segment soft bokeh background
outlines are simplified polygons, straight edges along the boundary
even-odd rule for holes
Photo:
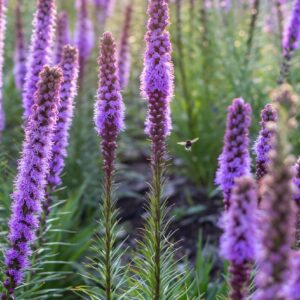
[[[242,97],[253,105],[253,122],[251,136],[253,145],[259,126],[259,112],[269,100],[269,93],[277,84],[281,59],[281,39],[278,29],[277,17],[271,1],[261,1],[261,7],[253,37],[253,42],[250,57],[246,57],[251,15],[251,1],[234,0],[230,11],[219,9],[216,1],[210,6],[205,6],[203,1],[179,0],[170,2],[171,25],[170,30],[174,48],[175,80],[175,93],[172,104],[173,132],[169,140],[170,166],[166,192],[169,197],[173,221],[171,228],[176,231],[173,238],[179,243],[178,257],[186,256],[186,262],[192,271],[191,280],[196,278],[191,287],[190,300],[206,292],[206,299],[215,299],[215,295],[223,288],[223,262],[218,258],[217,247],[219,235],[218,220],[222,210],[222,200],[213,182],[219,153],[221,149],[226,117],[226,108],[233,98]],[[44,268],[28,275],[37,278],[31,285],[24,287],[23,299],[43,299],[47,288],[52,290],[52,297],[64,294],[65,299],[75,299],[74,294],[65,288],[74,287],[86,281],[80,274],[85,274],[84,265],[97,224],[101,182],[101,159],[99,151],[99,140],[95,132],[92,117],[96,91],[98,68],[96,62],[98,52],[97,41],[100,33],[96,23],[95,11],[91,3],[89,7],[90,16],[94,21],[96,38],[94,50],[88,64],[86,75],[76,100],[76,111],[70,139],[69,155],[63,177],[63,186],[55,193],[56,201],[50,218],[44,247],[36,251],[47,253],[45,261],[36,260],[35,268]],[[142,71],[147,0],[135,0],[133,6],[133,17],[130,44],[132,63],[130,82],[123,94],[126,107],[126,130],[120,139],[118,177],[119,187],[118,191],[120,215],[123,228],[123,238],[127,237],[126,244],[134,249],[143,222],[145,194],[148,188],[149,172],[148,164],[149,144],[143,131],[147,103],[141,98],[139,90],[139,77]],[[14,19],[13,8],[16,1],[9,1],[8,22],[5,49],[4,94],[4,108],[7,120],[7,125],[0,148],[0,187],[2,242],[5,243],[6,225],[9,214],[10,200],[17,163],[23,138],[21,97],[14,85],[13,75],[14,35]],[[115,8],[106,25],[106,30],[112,31],[116,39],[120,37],[125,7],[130,1],[116,0]],[[28,42],[32,31],[31,23],[36,1],[24,1],[23,12]],[[71,26],[74,31],[76,15],[75,0],[57,1],[59,10],[67,10],[71,19]],[[295,54],[291,70],[291,83],[299,90],[299,54]],[[190,153],[176,142],[200,137]],[[296,136],[293,140],[295,154],[299,153],[299,140]],[[291,3],[287,0],[285,18],[287,19]]]

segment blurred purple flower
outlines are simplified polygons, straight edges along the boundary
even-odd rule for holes
[[[37,0],[37,9],[34,17],[33,24],[33,31],[31,39],[31,45],[29,53],[29,58],[27,66],[27,70],[24,88],[23,98],[24,114],[26,120],[30,115],[33,102],[34,95],[37,89],[37,83],[39,79],[39,74],[43,68],[43,66],[50,63],[51,53],[54,35],[55,17],[56,16],[55,1],[53,0]]]
[[[294,174],[292,166],[290,161],[286,155],[285,141],[281,141],[282,137],[279,137],[278,129],[274,127],[275,136],[273,140],[274,144],[273,149],[270,153],[270,157],[269,172],[262,180],[259,188],[260,190],[259,194],[261,198],[261,214],[258,226],[259,230],[259,251],[257,251],[257,259],[258,269],[256,279],[257,291],[252,299],[256,300],[275,300],[288,299],[285,288],[288,278],[290,278],[292,247],[295,240],[296,216],[297,209],[293,200],[295,190],[292,181]]]
[[[115,3],[115,0],[94,0],[94,3],[96,8],[97,14],[97,18],[101,31],[103,31],[105,27],[107,19],[111,14]]]
[[[13,200],[11,209],[12,213],[9,223],[9,232],[8,237],[10,245],[5,254],[6,275],[7,277],[4,282],[4,286],[7,290],[6,294],[2,296],[2,299],[13,299],[14,290],[23,281],[24,271],[28,266],[31,253],[31,245],[36,238],[35,233],[39,225],[39,215],[41,211],[41,204],[44,197],[44,193],[46,184],[46,176],[48,169],[48,163],[51,153],[51,142],[56,121],[57,115],[57,107],[59,103],[59,94],[62,78],[62,74],[60,69],[56,67],[52,68],[45,66],[40,74],[40,79],[38,83],[31,115],[26,123],[25,136],[25,140],[23,144],[23,150],[18,169],[18,173],[15,184],[14,192],[12,196]],[[9,294],[11,298],[6,298]]]
[[[15,13],[15,44],[14,67],[14,71],[15,83],[16,87],[20,90],[23,90],[23,88],[25,81],[27,69],[26,62],[28,53],[27,52],[27,48],[25,38],[24,27],[22,18],[22,14],[20,2],[16,2]]]
[[[257,194],[255,181],[250,176],[243,176],[236,179],[232,189],[231,204],[227,212],[225,212],[223,220],[224,232],[221,239],[221,255],[230,262],[230,278],[231,292],[230,299],[235,300],[247,299],[248,294],[251,266],[255,259],[256,214],[257,202]]]
[[[124,107],[122,99],[118,77],[116,51],[116,45],[111,34],[107,32],[103,34],[100,44],[100,56],[98,62],[100,68],[99,71],[99,86],[96,105],[95,106],[94,122],[95,122],[97,132],[102,139],[101,149],[104,160],[104,168],[107,178],[111,178],[114,167],[114,162],[116,154],[117,143],[116,142],[117,136],[124,127]]]
[[[127,86],[130,73],[130,59],[129,38],[131,24],[132,12],[132,5],[128,5],[126,8],[125,18],[121,37],[120,42],[118,54],[118,74],[121,89],[123,89]]]
[[[70,43],[70,35],[69,20],[68,13],[66,12],[60,12],[57,17],[57,20],[56,25],[57,23],[56,32],[56,43],[55,64],[59,64],[61,60],[63,53],[63,47]]]
[[[223,192],[225,208],[228,209],[231,202],[230,200],[231,192],[235,179],[241,176],[250,174],[250,165],[249,142],[249,129],[251,122],[251,114],[252,112],[250,104],[245,103],[241,97],[233,100],[232,104],[229,106],[228,110],[226,130],[224,140],[223,150],[219,158],[219,167],[216,176],[216,184],[220,186]]]
[[[299,157],[295,165],[295,174],[294,183],[296,187],[295,200],[297,205],[300,207],[300,159]]]
[[[77,0],[76,5],[77,12],[76,27],[76,44],[78,48],[79,54],[79,73],[81,83],[84,76],[85,70],[85,66],[88,60],[92,50],[94,46],[94,35],[93,26],[91,21],[88,16],[87,0]]]
[[[48,177],[48,184],[53,188],[54,188],[61,184],[61,173],[64,167],[64,160],[67,155],[68,137],[73,115],[73,104],[77,91],[77,84],[79,67],[78,56],[78,52],[76,48],[66,45],[62,51],[62,56],[59,67],[61,67],[64,79],[61,85],[60,94],[60,105],[58,111],[58,118],[54,132],[52,148],[52,157],[50,161],[50,169]]]
[[[261,120],[260,124],[261,128],[258,138],[255,144],[254,148],[256,155],[256,177],[259,182],[267,173],[267,168],[269,160],[268,156],[273,144],[272,140],[274,135],[274,133],[268,125],[271,122],[277,122],[277,114],[276,110],[272,104],[267,104],[261,113]]]
[[[300,267],[300,251],[298,250],[293,253],[292,264],[292,272],[290,278],[291,278],[290,283],[288,287],[288,293],[289,299],[294,300],[300,300],[300,271],[299,273]]]

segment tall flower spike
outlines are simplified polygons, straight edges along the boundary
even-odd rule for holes
[[[50,162],[50,171],[48,177],[48,184],[53,188],[54,188],[61,184],[61,173],[64,167],[64,160],[67,155],[68,137],[73,115],[73,103],[76,96],[78,75],[78,52],[76,48],[66,45],[63,49],[60,65],[64,78],[61,86],[60,95],[60,104],[58,112],[58,118],[54,132],[52,151],[52,158]]]
[[[76,27],[76,44],[78,48],[79,54],[79,69],[80,83],[82,83],[85,71],[85,67],[90,55],[92,49],[94,45],[94,37],[93,26],[91,21],[88,17],[88,13],[87,0],[77,0],[76,5],[77,12]]]
[[[137,262],[138,276],[142,277],[138,282],[143,282],[142,289],[145,291],[147,299],[160,299],[169,294],[173,284],[175,276],[171,261],[172,257],[172,252],[166,240],[168,222],[165,211],[166,203],[164,196],[163,186],[167,155],[166,140],[171,132],[170,103],[173,93],[173,67],[171,55],[172,49],[169,33],[166,28],[169,24],[168,0],[150,0],[148,3],[148,13],[149,17],[145,39],[146,43],[146,49],[144,57],[144,69],[141,78],[141,90],[148,103],[148,112],[145,132],[150,137],[151,143],[151,169],[152,173],[151,186],[151,191],[148,197],[148,217],[146,221],[143,241],[141,243],[141,258]]]
[[[54,34],[54,29],[56,12],[55,5],[55,0],[38,0],[37,5],[37,9],[34,17],[33,24],[33,31],[31,41],[31,47],[29,53],[30,54],[29,59],[27,66],[27,73],[24,88],[23,98],[24,114],[26,120],[30,115],[33,102],[34,95],[37,89],[37,83],[39,79],[39,74],[43,68],[43,66],[50,63],[51,54],[51,50],[53,42]]]
[[[132,12],[132,6],[131,4],[127,6],[126,10],[124,23],[121,37],[120,42],[118,56],[118,62],[119,80],[121,89],[123,89],[127,86],[130,73],[130,60],[129,41],[129,37],[131,24]]]
[[[141,79],[141,85],[142,95],[148,100],[148,114],[146,124],[146,133],[151,138],[153,149],[153,153],[159,157],[164,151],[165,145],[164,145],[166,137],[170,134],[172,128],[170,114],[170,102],[173,95],[173,65],[171,59],[172,48],[169,33],[165,30],[169,23],[168,8],[168,3],[164,0],[153,0],[149,2],[148,11],[150,18],[148,24],[148,30],[145,37],[146,45],[146,50],[144,60],[144,68]]]
[[[300,251],[298,250],[293,253],[293,258],[291,278],[290,283],[288,289],[289,297],[288,299],[296,300],[300,300],[300,275],[299,271],[300,267]]]
[[[15,43],[14,66],[14,74],[16,87],[20,90],[23,90],[23,88],[25,81],[27,68],[26,64],[27,48],[26,44],[25,37],[23,22],[22,18],[21,5],[19,1],[16,3],[15,12],[15,31],[16,35],[15,39]]]
[[[111,13],[113,9],[114,3],[115,0],[94,0],[95,5],[96,9],[97,17],[98,24],[100,25],[100,30],[103,31],[105,27],[107,19]]]
[[[275,101],[276,107],[278,114],[278,122],[269,125],[274,127],[273,149],[270,153],[270,161],[268,169],[268,173],[262,180],[259,189],[259,195],[261,199],[261,214],[258,226],[259,230],[259,244],[260,248],[257,254],[257,262],[258,268],[256,279],[257,291],[252,299],[257,300],[273,300],[290,299],[286,294],[287,278],[290,278],[290,272],[292,265],[292,249],[295,239],[296,217],[297,211],[294,200],[295,193],[295,187],[293,183],[294,174],[294,170],[292,166],[293,160],[290,154],[291,150],[288,142],[289,126],[295,122],[290,122],[291,115],[289,113],[294,110],[292,106],[296,96],[284,86],[278,89],[272,96]]]
[[[100,251],[99,262],[97,262],[97,268],[100,274],[103,290],[101,295],[97,295],[97,299],[116,299],[123,298],[118,295],[120,287],[122,284],[122,273],[118,262],[120,257],[116,244],[118,232],[118,226],[117,215],[113,193],[115,161],[116,160],[117,136],[123,128],[124,111],[117,70],[116,46],[111,34],[107,32],[103,34],[100,44],[99,71],[99,87],[95,109],[94,119],[97,132],[102,139],[101,146],[101,150],[103,158],[103,165],[104,175],[103,190],[100,225],[101,236],[99,240],[99,247]]]
[[[224,140],[223,150],[219,158],[219,167],[216,176],[216,184],[220,186],[223,192],[225,208],[227,209],[230,205],[230,199],[231,191],[235,179],[241,176],[250,174],[250,165],[249,142],[249,129],[251,122],[251,112],[252,112],[250,104],[245,103],[241,97],[233,100],[232,104],[229,106],[228,110],[226,130]]]
[[[59,64],[61,61],[63,55],[63,51],[64,47],[65,46],[70,43],[70,35],[69,20],[68,13],[66,12],[63,12],[59,13],[57,18],[56,37],[56,49],[55,60],[55,64]]]
[[[272,141],[274,133],[268,125],[271,122],[276,122],[277,118],[277,112],[272,104],[267,104],[261,113],[261,120],[260,125],[261,127],[258,138],[255,144],[254,148],[256,156],[256,178],[259,182],[267,173],[267,168],[269,160],[269,153],[272,148],[273,143]]]
[[[295,167],[295,174],[294,183],[296,187],[297,191],[296,189],[295,198],[296,203],[300,208],[300,159],[299,157],[296,163],[294,169]]]
[[[281,74],[278,82],[280,84],[286,81],[289,73],[290,64],[292,57],[294,51],[298,48],[300,39],[300,0],[294,0],[294,6],[290,18],[288,25],[285,30],[283,39],[282,43],[283,53],[283,61],[281,67]]]
[[[230,280],[231,292],[230,299],[235,300],[244,300],[248,295],[248,291],[251,268],[255,258],[255,248],[254,250],[256,232],[255,227],[256,221],[257,195],[255,182],[250,176],[243,176],[236,179],[235,184],[232,190],[231,205],[224,216],[224,233],[221,239],[221,253],[223,257],[230,261],[230,266],[229,270],[230,274]]]
[[[41,211],[41,203],[44,197],[46,178],[51,151],[51,143],[57,116],[57,107],[59,103],[59,94],[62,78],[62,74],[60,69],[56,67],[52,68],[45,66],[43,70],[40,74],[40,78],[35,96],[31,115],[26,123],[25,136],[25,141],[23,145],[23,150],[18,169],[18,173],[13,194],[12,213],[9,223],[9,232],[8,237],[10,246],[5,255],[6,275],[7,277],[4,283],[6,290],[6,294],[2,295],[2,299],[14,299],[13,295],[16,287],[21,284],[24,275],[24,271],[28,266],[31,253],[31,245],[36,238],[35,233],[39,225],[39,215]]]
[[[6,1],[4,0],[0,0],[0,140],[1,138],[1,134],[5,127],[5,116],[3,108],[3,91],[2,93],[3,85],[3,74],[4,54],[4,42],[6,27]]]

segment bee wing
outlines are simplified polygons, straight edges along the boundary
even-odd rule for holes
[[[198,141],[199,139],[200,138],[196,138],[191,141],[192,144]]]
[[[179,142],[176,144],[185,146],[186,144],[186,142]]]

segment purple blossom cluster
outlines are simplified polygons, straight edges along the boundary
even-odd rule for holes
[[[60,69],[56,67],[52,68],[45,66],[43,70],[40,74],[40,80],[37,86],[37,91],[34,97],[31,115],[26,123],[25,136],[22,154],[18,169],[18,173],[15,184],[14,192],[12,196],[13,200],[11,209],[12,213],[9,223],[9,248],[5,254],[6,275],[7,277],[4,283],[7,292],[1,299],[13,299],[14,290],[22,282],[25,270],[29,264],[29,258],[31,255],[31,246],[35,239],[35,233],[39,225],[39,215],[41,211],[41,203],[44,197],[46,182],[46,177],[48,170],[48,164],[51,152],[51,143],[57,116],[57,108],[59,104],[59,94],[62,78],[62,74]]]
[[[64,160],[67,155],[68,137],[73,115],[74,105],[73,105],[77,90],[77,82],[79,69],[78,52],[76,48],[66,45],[63,49],[59,66],[62,70],[63,76],[63,80],[60,91],[60,105],[58,111],[58,117],[54,132],[52,143],[52,157],[50,161],[50,169],[48,177],[48,183],[53,189],[61,184],[61,174],[64,167]]]
[[[57,17],[56,40],[56,47],[55,60],[55,64],[59,64],[61,61],[64,46],[65,46],[70,43],[71,37],[70,38],[69,18],[67,12],[60,12]]]
[[[274,132],[270,126],[270,122],[277,122],[277,113],[275,107],[271,104],[267,104],[261,113],[261,124],[260,122],[261,129],[257,140],[254,148],[256,156],[256,177],[259,182],[267,173],[267,169],[269,161],[269,154],[272,149]]]
[[[233,100],[232,104],[228,109],[226,131],[224,141],[223,150],[219,158],[219,167],[216,176],[216,184],[221,187],[224,197],[225,208],[228,209],[231,203],[230,198],[231,194],[231,190],[234,184],[235,179],[244,175],[250,175],[250,165],[249,142],[249,127],[251,123],[251,106],[245,102],[241,97]]]
[[[80,79],[80,83],[82,82],[84,75],[85,71],[85,67],[91,53],[92,49],[94,45],[94,35],[92,22],[89,18],[88,13],[88,5],[87,0],[76,0],[77,17],[76,22],[76,43],[79,53]]]
[[[255,244],[254,242],[256,234],[256,220],[257,198],[257,194],[255,181],[250,176],[243,176],[236,179],[232,190],[231,201],[231,205],[228,210],[224,215],[224,233],[221,239],[221,255],[230,262],[230,269],[231,299],[236,300],[246,299],[248,295],[249,282],[252,265],[255,260]]]
[[[15,44],[14,67],[14,71],[15,81],[16,87],[20,90],[22,90],[24,85],[26,76],[27,68],[26,64],[27,62],[27,47],[25,37],[24,27],[23,23],[22,16],[21,6],[19,2],[16,3],[15,14],[15,33],[16,37]]]
[[[111,34],[107,32],[103,34],[100,44],[100,56],[98,62],[100,67],[99,72],[99,87],[97,96],[97,100],[95,108],[94,120],[98,134],[102,139],[101,149],[104,161],[104,169],[108,178],[111,178],[114,166],[113,165],[115,158],[117,145],[116,140],[119,133],[124,127],[124,109],[118,77],[116,50],[116,45]]]
[[[118,54],[118,74],[121,89],[123,89],[127,86],[130,72],[130,60],[129,41],[129,37],[131,24],[132,12],[132,5],[128,5],[126,9],[125,18],[121,37],[120,42]]]
[[[154,152],[162,150],[164,141],[171,131],[170,102],[173,95],[173,67],[171,55],[172,49],[169,33],[165,30],[169,23],[168,4],[166,0],[153,0],[149,2],[148,10],[149,20],[147,26],[148,30],[145,37],[146,45],[146,50],[144,60],[144,68],[141,79],[142,83],[142,93],[148,102],[148,114],[146,124],[146,132],[150,137],[155,148]]]
[[[37,89],[37,83],[39,79],[39,74],[43,68],[43,66],[50,63],[51,55],[51,51],[53,43],[54,35],[54,28],[56,13],[55,0],[37,0],[37,7],[33,22],[33,31],[32,35],[27,67],[26,79],[25,80],[23,98],[24,114],[25,120],[29,117],[31,112],[31,108],[33,104],[34,95]]]

